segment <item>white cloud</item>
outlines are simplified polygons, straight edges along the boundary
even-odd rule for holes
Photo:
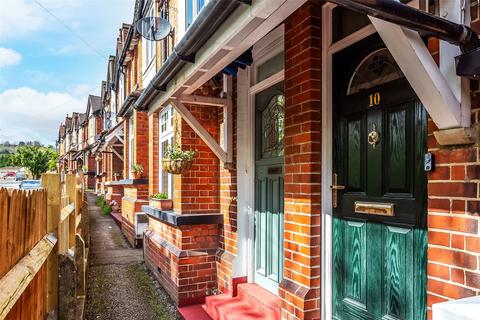
[[[76,97],[80,98],[84,97],[89,94],[98,94],[100,86],[94,86],[86,84],[79,84],[69,89],[68,90]]]
[[[16,65],[20,63],[22,58],[21,54],[14,50],[9,48],[1,47],[0,48],[0,69],[3,67],[9,66]]]
[[[0,140],[14,142],[29,140],[37,140],[46,144],[53,144],[57,137],[59,124],[63,121],[66,115],[70,114],[74,111],[82,111],[86,104],[78,99],[69,94],[56,92],[43,93],[27,87],[15,89],[10,89],[0,93]]]
[[[32,3],[28,3],[24,0],[12,0],[8,1],[2,1],[2,7],[0,11],[0,39],[11,38],[26,34],[30,32],[35,31],[41,27],[43,23],[42,17],[38,14],[38,10],[34,7]]]
[[[49,24],[59,24],[48,13],[35,2],[31,0],[6,0],[1,2],[0,19],[0,40],[10,38],[16,38],[39,30]],[[64,16],[68,14],[69,18],[75,14],[74,8],[83,5],[83,1],[73,0],[38,0],[41,4],[54,14],[68,22],[69,20]],[[75,22],[73,27],[79,23]]]

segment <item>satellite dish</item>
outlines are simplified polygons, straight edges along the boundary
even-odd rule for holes
[[[136,22],[136,28],[139,33],[145,38],[151,41],[159,41],[164,39],[170,34],[171,30],[171,26],[168,20],[158,17],[144,17]]]

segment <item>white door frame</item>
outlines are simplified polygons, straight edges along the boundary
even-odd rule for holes
[[[322,240],[321,263],[321,305],[322,319],[332,319],[333,313],[333,299],[332,295],[333,285],[332,277],[333,265],[332,231],[333,225],[333,215],[331,185],[333,172],[333,124],[332,113],[333,109],[332,104],[332,55],[376,32],[375,28],[371,24],[332,44],[332,10],[337,6],[328,2],[322,8],[322,160],[322,183],[321,187],[322,201],[322,221],[321,236]]]
[[[255,44],[253,50],[253,64],[245,70],[239,70],[238,81],[238,88],[237,137],[237,176],[238,194],[237,198],[238,210],[238,249],[237,256],[233,264],[233,277],[247,275],[249,284],[255,282],[254,204],[255,168],[255,106],[254,99],[256,94],[284,80],[284,70],[277,73],[258,83],[255,81],[257,67],[284,50],[284,28],[282,24]],[[278,295],[278,289],[273,293]]]

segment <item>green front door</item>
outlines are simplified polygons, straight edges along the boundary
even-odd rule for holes
[[[426,217],[425,213],[426,177],[423,166],[426,149],[426,112],[388,51],[376,35],[334,56],[334,172],[338,179],[338,187],[334,188],[334,200],[333,245],[333,307],[335,319],[397,319],[426,320]]]
[[[283,231],[284,175],[283,171],[284,163],[284,105],[283,82],[255,95],[256,118],[255,133],[255,223],[255,282],[273,293],[278,294],[278,285],[282,278],[283,266]]]

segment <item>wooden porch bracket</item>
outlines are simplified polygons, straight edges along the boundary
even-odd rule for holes
[[[440,68],[436,63],[424,42],[416,32],[377,18],[369,17],[373,25],[379,34],[434,122],[440,130],[434,133],[439,145],[469,144],[476,142],[477,129],[470,128],[471,123],[470,112],[470,100],[468,90],[468,81],[455,75],[455,50],[460,50],[452,45],[441,41]],[[458,1],[441,1],[442,11],[448,10],[448,18],[458,17],[462,9]],[[460,23],[469,21],[454,21]]]
[[[124,156],[122,156],[116,151],[114,147],[111,148],[111,149],[114,154],[122,161],[124,160],[123,157]]]
[[[169,102],[173,107],[189,125],[200,137],[223,163],[225,168],[230,169],[233,162],[233,99],[232,95],[233,89],[233,80],[231,76],[224,75],[223,81],[224,85],[223,89],[226,94],[226,98],[222,98],[184,94],[174,97],[167,101],[167,105]],[[216,107],[223,107],[223,144],[221,145],[213,138],[196,118],[191,113],[184,104],[192,104],[201,106]]]
[[[195,132],[207,145],[222,162],[227,163],[228,158],[227,153],[208,132],[202,125],[193,115],[187,108],[179,98],[171,98],[168,102],[174,107],[175,111],[179,113],[181,116],[189,125]],[[202,104],[197,102],[194,104],[198,104],[202,105]],[[191,99],[186,101],[192,101]],[[193,103],[194,102],[188,102]]]
[[[402,27],[376,18],[370,17],[372,23],[383,40],[407,79],[425,107],[435,123],[441,129],[453,128],[462,126],[462,121],[460,104],[430,53],[417,32],[402,28]]]

